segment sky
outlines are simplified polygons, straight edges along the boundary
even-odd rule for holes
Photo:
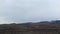
[[[48,20],[46,21],[55,20],[60,20],[60,14],[59,16],[60,12],[60,0],[0,0],[0,24],[14,23],[20,23],[29,22],[33,22],[44,21]]]

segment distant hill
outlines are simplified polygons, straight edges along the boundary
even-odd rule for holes
[[[58,25],[60,24],[60,20],[55,20],[53,21],[43,21],[34,23],[32,22],[23,23],[20,25],[26,26],[30,26],[34,24],[51,24],[55,25],[53,24]]]
[[[34,22],[29,22],[18,24],[12,23],[14,24],[4,24],[0,25],[0,29],[12,29],[17,28],[17,27],[22,29],[26,28],[30,27],[28,28],[33,28],[40,27],[42,29],[46,27],[46,28],[50,28],[51,27],[56,28],[54,27],[60,28],[60,20],[55,20],[53,21],[44,21],[33,23]]]

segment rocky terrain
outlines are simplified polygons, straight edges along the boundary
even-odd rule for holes
[[[25,23],[21,23],[19,24],[20,23],[16,24],[15,23],[9,24],[0,24],[0,34],[60,34],[60,20],[56,20],[54,21],[44,21],[35,23],[29,22]]]

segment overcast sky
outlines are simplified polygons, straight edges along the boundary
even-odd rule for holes
[[[7,23],[17,22],[17,23],[21,22],[19,23],[28,22],[33,22],[40,21],[44,21],[49,20],[47,21],[52,20],[56,20],[60,19],[60,0],[0,0],[0,24]]]

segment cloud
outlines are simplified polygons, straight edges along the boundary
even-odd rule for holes
[[[12,22],[25,22],[34,21],[38,21],[51,20],[55,20],[60,19],[60,15],[59,17],[60,11],[60,7],[58,6],[60,6],[59,2],[60,4],[59,0],[0,0],[0,16],[2,17],[3,15],[4,18],[0,19],[4,22],[5,21],[9,22],[7,21]],[[7,19],[7,20],[6,21],[6,19]]]
[[[4,24],[15,23],[13,22],[9,22],[9,20],[8,20],[4,17],[0,17],[0,24]]]

